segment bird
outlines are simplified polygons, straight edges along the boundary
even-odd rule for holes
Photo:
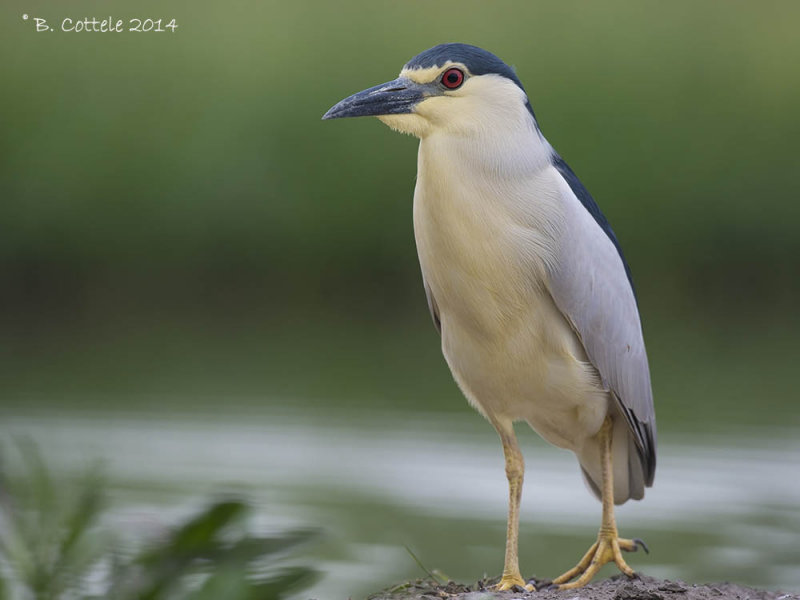
[[[373,115],[393,130],[420,138],[412,220],[426,300],[451,374],[467,400],[496,429],[503,447],[509,495],[504,569],[496,589],[535,588],[521,576],[518,554],[519,513],[524,475],[524,460],[515,435],[514,422],[525,422],[550,444],[575,452],[587,488],[602,502],[601,524],[596,540],[576,565],[551,581],[564,590],[585,586],[605,563],[613,562],[628,577],[636,576],[621,554],[647,548],[642,540],[619,538],[613,507],[632,499],[639,500],[653,483],[656,463],[656,425],[649,366],[631,272],[614,231],[585,186],[545,138],[527,94],[514,69],[488,50],[462,43],[444,43],[423,51],[405,64],[397,78],[349,96],[328,109],[322,120]]]

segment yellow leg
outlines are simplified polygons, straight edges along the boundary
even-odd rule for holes
[[[575,567],[553,580],[562,589],[572,589],[586,585],[600,569],[605,564],[613,561],[623,573],[630,577],[634,577],[634,572],[623,559],[621,551],[636,551],[639,545],[648,550],[641,540],[619,539],[614,515],[612,449],[613,420],[608,416],[599,432],[602,466],[602,504],[603,510],[601,527],[596,541]]]
[[[533,586],[526,584],[520,573],[518,563],[518,541],[519,513],[524,475],[524,459],[518,446],[512,423],[505,426],[496,425],[503,446],[509,489],[509,504],[504,568],[502,578],[496,589],[503,591],[518,585],[533,592]]]

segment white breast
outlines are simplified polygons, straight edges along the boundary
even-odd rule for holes
[[[501,166],[488,166],[479,153],[494,150],[451,135],[431,135],[421,141],[414,204],[414,227],[422,273],[438,307],[442,328],[442,349],[453,374],[469,401],[491,421],[527,420],[544,438],[557,445],[573,449],[580,445],[579,437],[595,433],[607,411],[607,400],[577,338],[549,295],[547,274],[558,259],[561,233],[565,227],[562,200],[564,182],[556,170],[538,154],[546,149],[520,139],[510,145],[527,150]]]

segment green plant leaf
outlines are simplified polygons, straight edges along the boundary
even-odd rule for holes
[[[260,537],[246,537],[231,544],[221,544],[209,552],[205,558],[219,564],[243,564],[256,560],[263,560],[269,557],[288,553],[297,546],[311,540],[319,535],[318,529],[297,529],[279,535]]]
[[[164,544],[141,555],[138,561],[144,565],[154,565],[165,561],[170,563],[181,562],[205,556],[214,550],[217,544],[216,536],[227,526],[247,511],[247,505],[239,501],[223,501],[213,505],[187,522],[176,530]]]

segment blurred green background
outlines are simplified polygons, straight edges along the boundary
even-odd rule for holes
[[[412,55],[440,42],[462,41],[488,48],[517,68],[544,133],[585,183],[610,220],[632,265],[650,356],[660,433],[727,435],[757,426],[760,437],[800,425],[797,380],[800,285],[800,110],[800,4],[793,2],[355,2],[204,2],[8,0],[0,8],[0,403],[5,416],[120,410],[146,414],[203,412],[210,415],[245,408],[268,420],[275,410],[358,419],[389,408],[409,416],[470,415],[441,358],[422,292],[411,223],[417,140],[394,134],[373,119],[321,123],[323,112],[346,95],[392,78]],[[25,14],[59,23],[65,17],[176,18],[175,33],[37,33]]]

